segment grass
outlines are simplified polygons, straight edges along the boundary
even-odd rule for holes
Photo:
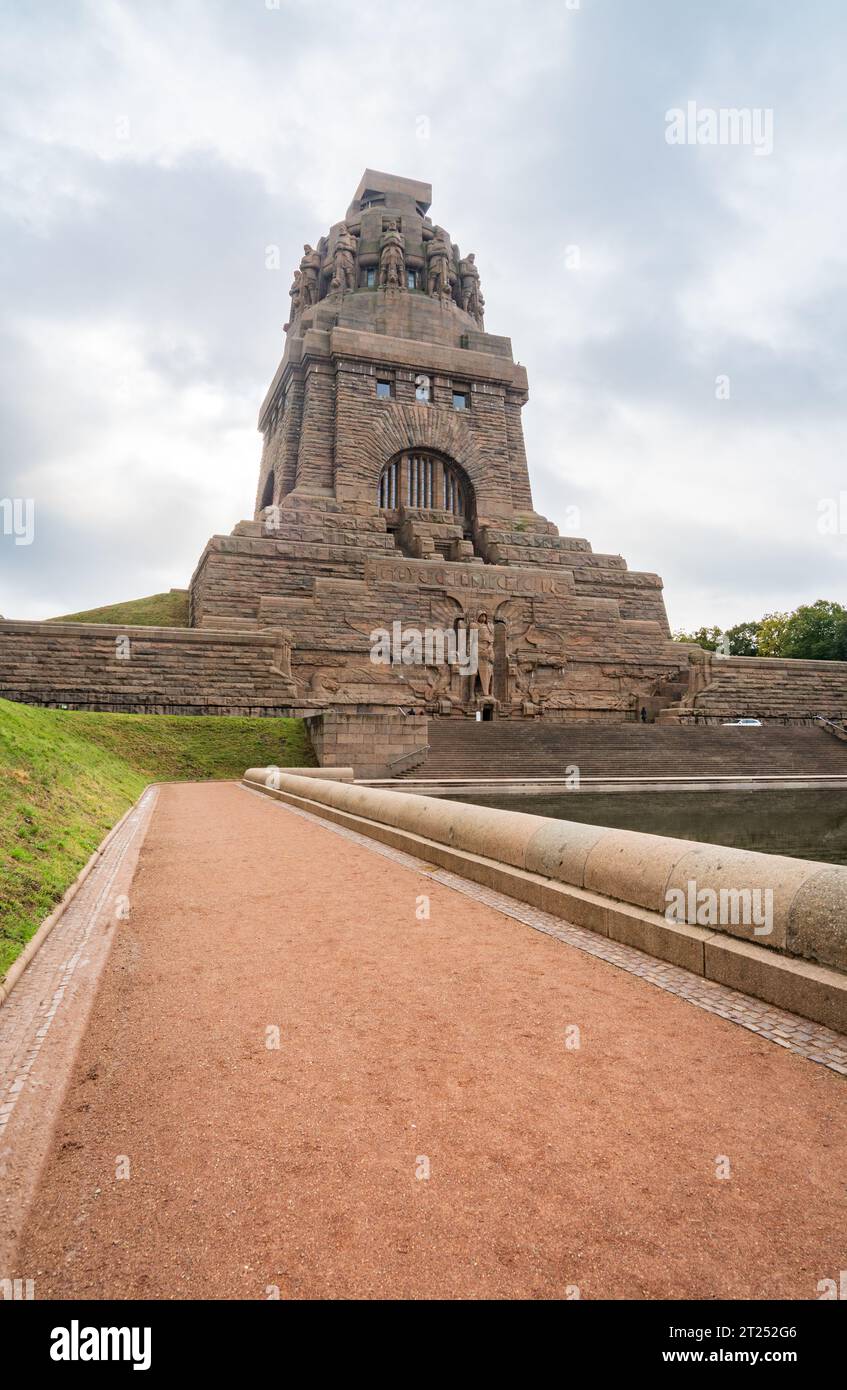
[[[315,760],[301,720],[227,717],[192,717],[104,714],[43,709],[0,700],[0,978],[71,883],[105,835],[150,781],[238,778],[249,765],[312,766]]]
[[[55,618],[49,621],[59,622],[99,623],[132,626],[188,627],[189,623],[188,590],[173,589],[164,593]]]

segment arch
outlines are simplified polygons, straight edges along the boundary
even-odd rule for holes
[[[272,505],[274,500],[274,484],[275,482],[273,470],[268,475],[262,490],[259,505],[260,511]]]
[[[487,496],[491,489],[491,468],[487,466],[466,421],[458,411],[430,410],[420,405],[403,405],[397,404],[373,422],[370,440],[358,439],[359,451],[371,460],[370,485],[375,488],[384,462],[406,452],[434,452],[458,465],[464,472],[472,488],[475,501]]]
[[[474,489],[464,469],[457,463],[437,450],[412,448],[399,452],[382,467],[377,484],[377,503],[380,509],[391,511],[399,509],[432,510],[449,512],[464,525],[472,518],[474,503]]]

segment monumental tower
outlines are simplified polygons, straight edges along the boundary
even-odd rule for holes
[[[304,251],[293,277],[284,353],[259,413],[263,447],[254,518],[209,541],[191,583],[191,625],[220,631],[277,630],[284,671],[296,706],[413,706],[429,714],[624,720],[678,677],[688,653],[671,641],[658,576],[629,571],[622,557],[594,554],[587,540],[564,536],[533,508],[520,415],[528,395],[526,370],[514,361],[509,338],[487,331],[478,265],[429,214],[432,189],[424,183],[367,169],[342,220]],[[399,623],[405,629],[476,629],[491,666],[469,676],[454,661],[384,666],[371,661],[372,633]]]
[[[509,338],[490,332],[477,264],[431,216],[429,184],[366,170],[344,218],[303,250],[292,280],[284,352],[258,416],[264,442],[253,518],[208,541],[190,584],[190,627],[161,627],[0,619],[0,697],[67,708],[177,714],[303,715],[321,762],[354,765],[361,776],[394,775],[422,762],[431,748],[464,743],[463,721],[475,715],[513,723],[490,747],[525,743],[522,721],[712,723],[747,715],[783,724],[847,719],[847,663],[716,656],[671,640],[658,575],[629,571],[621,556],[595,554],[587,540],[564,535],[534,510],[520,418],[528,397],[526,371],[514,361]],[[393,637],[390,663],[374,661],[379,632]],[[558,742],[557,730],[546,729],[538,742]],[[461,660],[477,646],[478,666]]]

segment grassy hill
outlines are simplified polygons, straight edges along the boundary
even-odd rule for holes
[[[61,622],[96,623],[135,626],[187,627],[189,623],[188,612],[188,590],[172,589],[168,592],[55,618],[49,621]]]
[[[150,781],[238,778],[249,765],[303,766],[315,764],[302,720],[225,717],[189,717],[103,714],[34,708],[0,699],[0,978],[112,826]]]

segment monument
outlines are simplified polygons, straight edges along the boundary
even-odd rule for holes
[[[671,640],[658,576],[631,572],[619,556],[595,554],[586,539],[564,536],[533,508],[520,416],[528,394],[526,371],[514,361],[509,339],[484,330],[479,268],[430,217],[431,186],[367,169],[344,217],[305,254],[296,273],[283,357],[260,411],[264,441],[254,518],[209,541],[191,582],[191,622],[200,629],[276,628],[285,634],[297,700],[327,706],[408,704],[441,718],[483,712],[486,717],[620,720],[633,717],[644,701],[680,679],[688,654]],[[406,630],[476,630],[481,669],[469,675],[458,662],[374,664],[372,633],[396,623]]]
[[[84,709],[191,714],[303,715],[322,762],[354,762],[362,774],[401,770],[426,756],[429,720],[489,719],[554,723],[710,722],[748,715],[788,724],[847,718],[847,663],[716,658],[671,640],[659,576],[630,570],[621,556],[594,553],[587,539],[564,534],[534,510],[521,422],[529,385],[508,338],[488,331],[480,268],[430,216],[431,188],[424,183],[367,169],[344,216],[313,244],[307,242],[293,272],[283,355],[258,414],[263,446],[253,518],[208,541],[191,581],[188,629],[0,621],[0,695],[25,702]],[[390,657],[378,656],[390,638]]]

